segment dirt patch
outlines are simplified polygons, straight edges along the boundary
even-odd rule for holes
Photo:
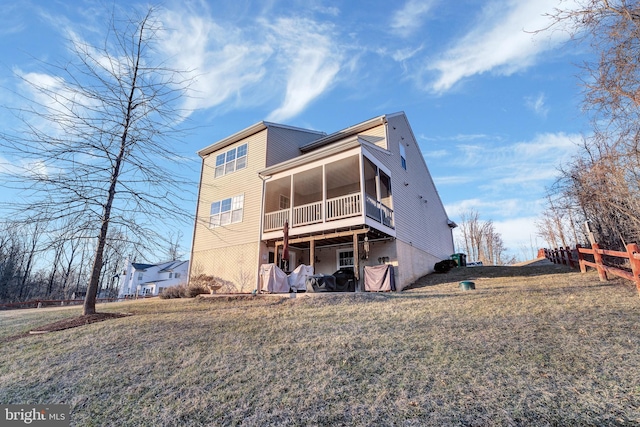
[[[71,318],[65,319],[38,327],[22,334],[6,337],[3,341],[8,342],[31,335],[64,330],[86,325],[107,320],[129,316],[131,314],[113,313],[97,313],[89,315],[83,315]]]

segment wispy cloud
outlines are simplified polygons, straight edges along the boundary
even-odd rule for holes
[[[494,0],[485,7],[475,27],[463,37],[454,42],[437,60],[427,65],[428,69],[436,72],[439,76],[428,84],[428,89],[438,93],[447,91],[460,81],[474,75],[490,72],[500,75],[509,75],[533,65],[539,58],[540,54],[568,39],[568,34],[558,31],[536,36],[528,32],[542,29],[549,25],[549,19],[545,14],[553,11],[557,4],[557,0],[522,1],[518,0]]]
[[[191,70],[195,80],[191,86],[185,108],[189,110],[206,109],[223,103],[240,94],[242,90],[261,81],[266,73],[265,64],[273,52],[272,48],[264,42],[248,38],[245,34],[233,27],[217,24],[207,11],[184,8],[179,10],[165,10],[161,18],[167,31],[162,42],[163,52],[177,69]]]
[[[341,69],[344,56],[334,34],[334,24],[318,22],[310,18],[300,17],[282,17],[268,20],[258,17],[242,27],[232,26],[223,21],[216,21],[208,11],[184,9],[167,10],[162,19],[165,27],[169,29],[168,36],[163,42],[164,51],[177,68],[192,70],[197,77],[190,90],[190,97],[185,108],[189,110],[205,109],[224,104],[229,108],[241,102],[244,107],[273,103],[280,103],[266,119],[277,121],[287,120],[302,112],[312,101],[330,89]],[[339,10],[332,8],[321,11],[335,16]]]
[[[549,111],[549,107],[545,104],[545,97],[544,93],[541,93],[536,96],[525,97],[525,106],[530,109],[536,114],[542,117],[546,118]]]
[[[390,25],[393,32],[403,37],[407,37],[411,35],[421,27],[424,17],[432,8],[436,2],[435,0],[408,0],[401,9],[397,10],[392,16]]]
[[[415,48],[403,48],[395,51],[390,55],[394,60],[398,62],[402,62],[412,58],[423,49],[423,45]]]
[[[330,88],[341,68],[342,54],[338,46],[331,36],[332,26],[328,24],[320,24],[305,18],[280,18],[272,25],[267,25],[273,35],[273,41],[277,46],[281,66],[284,70],[286,77],[286,90],[284,99],[281,106],[275,110],[268,116],[268,120],[286,120],[298,114],[312,101]]]

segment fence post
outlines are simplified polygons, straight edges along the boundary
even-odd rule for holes
[[[576,247],[577,252],[578,256],[578,260],[581,273],[586,273],[586,267],[584,263],[584,254],[579,250],[582,248],[580,244],[577,244]]]
[[[640,254],[640,250],[637,243],[627,244],[627,251],[634,279],[638,291],[640,294],[640,259],[636,259],[634,255]]]
[[[574,256],[573,258],[573,251],[570,246],[568,248],[567,246],[568,263],[571,269],[576,268]]]
[[[607,281],[607,275],[606,271],[603,266],[603,264],[602,255],[598,252],[600,249],[598,244],[597,243],[593,243],[591,244],[593,251],[594,249],[594,259],[597,266],[597,269],[600,281]]]

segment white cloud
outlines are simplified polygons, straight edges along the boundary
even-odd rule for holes
[[[513,254],[523,260],[534,258],[540,245],[544,246],[541,238],[537,236],[537,229],[535,223],[538,218],[535,216],[526,216],[498,221],[493,221],[496,231],[500,234],[508,252]]]
[[[493,72],[500,75],[508,75],[527,68],[536,62],[540,54],[568,39],[568,34],[558,31],[535,36],[527,31],[534,31],[547,27],[550,23],[545,14],[551,12],[558,4],[557,0],[540,0],[532,1],[510,0],[494,0],[485,7],[478,23],[470,32],[456,42],[435,61],[428,65],[428,69],[435,70],[440,76],[428,85],[430,89],[438,93],[447,91],[464,78],[487,72]]]
[[[546,176],[548,171],[555,171],[557,166],[568,161],[578,150],[578,146],[581,136],[577,134],[566,134],[561,132],[537,134],[531,141],[523,141],[510,144],[491,145],[490,143],[462,144],[455,146],[459,153],[451,157],[457,166],[471,167],[482,165],[484,172],[484,178],[499,177],[520,181],[514,178],[524,172],[529,180],[538,180]],[[530,171],[537,171],[535,174]]]
[[[393,14],[390,25],[393,32],[403,37],[408,37],[421,27],[423,18],[431,9],[436,1],[430,0],[408,0],[402,8]]]
[[[273,42],[277,45],[280,58],[280,64],[285,68],[286,80],[286,91],[284,100],[281,106],[272,112],[267,119],[278,121],[286,120],[298,114],[312,101],[330,88],[341,68],[342,56],[340,49],[334,42],[331,36],[332,27],[328,25],[322,25],[308,19],[280,18],[272,25],[268,25],[274,36]]]
[[[190,89],[190,97],[185,108],[189,110],[204,109],[224,104],[230,108],[234,99],[242,102],[242,106],[265,104],[285,94],[279,105],[266,120],[284,121],[300,113],[315,99],[331,88],[342,66],[343,57],[340,46],[334,41],[333,24],[322,24],[304,17],[267,19],[258,17],[249,24],[238,27],[215,21],[208,11],[185,9],[166,11],[162,17],[164,26],[170,30],[168,37],[163,40],[163,50],[176,68],[192,70],[197,79]],[[338,9],[331,8],[320,11],[333,15],[340,14]]]
[[[219,105],[240,94],[242,90],[261,81],[266,73],[265,64],[273,51],[264,41],[260,42],[259,36],[254,39],[246,37],[244,34],[232,27],[224,27],[218,24],[205,11],[196,11],[186,8],[178,10],[165,10],[161,18],[164,25],[168,30],[162,44],[163,51],[176,69],[191,70],[195,80],[189,91],[189,96],[184,107],[188,110],[204,109]]]
[[[423,151],[423,156],[426,158],[434,159],[447,157],[451,153],[447,150],[445,149],[442,149],[438,150],[429,150]]]
[[[542,117],[546,117],[550,109],[545,104],[545,97],[544,93],[541,93],[536,96],[526,97],[525,100],[525,106],[530,109],[536,114]]]
[[[423,45],[413,49],[409,48],[405,48],[397,50],[390,55],[394,60],[398,62],[402,62],[412,58],[419,52],[423,49]]]
[[[466,184],[475,181],[473,177],[466,175],[455,175],[451,176],[434,176],[433,179],[437,187],[448,185],[457,185]]]

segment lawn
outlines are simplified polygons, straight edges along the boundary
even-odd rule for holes
[[[377,294],[325,294],[299,298],[261,297],[155,300],[98,305],[98,311],[128,313],[133,315],[51,333],[6,339],[41,325],[79,314],[79,308],[0,311],[0,404],[70,403],[73,426],[330,425],[477,426],[640,425],[640,297],[631,282],[616,279],[602,284],[595,273],[582,274],[560,266],[533,267],[488,267],[456,269],[448,274],[426,276],[405,292]],[[459,280],[475,280],[476,291],[459,290]]]

